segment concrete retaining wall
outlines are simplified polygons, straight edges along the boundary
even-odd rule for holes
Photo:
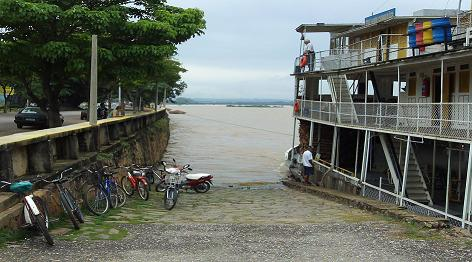
[[[91,126],[87,123],[52,129],[44,130],[4,137],[0,142],[0,172],[2,180],[26,180],[33,179],[39,174],[43,177],[54,177],[56,171],[60,171],[70,167],[78,170],[95,163],[111,166],[127,166],[134,163],[142,165],[155,163],[160,160],[164,153],[169,139],[169,121],[166,111],[161,111],[120,118],[103,120],[96,126]],[[22,217],[22,206],[15,194],[2,192],[0,196],[0,228],[16,229],[24,223]],[[57,217],[63,211],[59,201],[58,192],[54,185],[39,181],[34,184],[33,194],[42,198],[47,203],[49,214],[53,217]],[[68,176],[69,181],[64,184],[71,192],[79,203],[82,203],[82,194],[94,180],[88,173],[79,172]]]
[[[167,116],[165,109],[161,111],[117,118],[108,119],[99,121],[97,126],[92,126],[88,123],[84,123],[62,127],[6,136],[0,138],[0,179],[8,181],[26,178],[57,171],[85,159],[89,159],[90,156],[104,150],[121,139],[130,137],[135,135],[137,131],[144,129],[158,120]]]

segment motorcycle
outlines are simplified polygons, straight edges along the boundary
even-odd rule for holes
[[[189,190],[193,190],[199,193],[204,193],[210,190],[210,189],[213,184],[212,180],[213,178],[212,174],[200,173],[188,173],[188,171],[192,171],[189,164],[182,167],[179,167],[176,163],[175,159],[173,159],[174,163],[173,167],[167,167],[167,163],[165,161],[161,161],[161,163],[164,167],[165,172],[168,174],[176,174],[180,173],[186,179],[183,181],[181,181],[180,186],[181,189]],[[156,191],[161,191],[162,185],[161,187],[159,182],[156,186]]]

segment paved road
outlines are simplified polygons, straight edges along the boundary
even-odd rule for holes
[[[30,127],[23,127],[22,129],[18,129],[13,121],[15,116],[16,112],[5,113],[0,113],[0,136],[11,135],[11,134],[34,131],[38,129]],[[85,121],[80,119],[80,111],[65,111],[60,113],[64,116],[64,125],[69,125],[79,123]]]
[[[0,260],[5,261],[187,261],[446,261],[469,260],[472,254],[470,248],[455,238],[450,238],[437,232],[427,231],[347,206],[325,200],[315,196],[291,190],[278,185],[271,188],[250,189],[238,188],[229,189],[225,188],[213,189],[206,194],[182,193],[174,210],[166,212],[162,206],[162,194],[153,193],[149,201],[145,202],[133,199],[122,209],[113,211],[109,216],[102,218],[87,217],[86,222],[80,231],[72,231],[61,237],[56,237],[56,245],[49,248],[39,236],[21,243],[13,244],[0,251]],[[55,229],[56,234],[65,229]]]

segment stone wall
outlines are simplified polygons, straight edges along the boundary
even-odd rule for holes
[[[0,144],[0,156],[10,161],[10,166],[0,165],[2,179],[14,180],[21,179],[27,180],[31,179],[36,180],[37,173],[44,177],[54,177],[57,171],[69,168],[80,170],[93,164],[113,166],[125,166],[133,164],[149,165],[154,164],[161,159],[166,149],[169,139],[169,120],[166,110],[118,119],[110,119],[94,127],[68,127],[62,135],[51,131],[50,136],[45,138],[41,137],[24,141],[17,141],[12,144],[5,145]],[[47,202],[50,215],[56,217],[63,212],[59,199],[58,192],[54,185],[38,181],[34,185],[34,195],[38,196]],[[67,176],[69,181],[64,184],[81,204],[83,192],[95,179],[83,172]],[[0,228],[16,228],[22,224],[21,217],[22,209],[18,208],[6,218],[0,216]],[[17,202],[8,204],[12,209],[16,206],[22,204]],[[33,169],[34,173],[28,174]]]

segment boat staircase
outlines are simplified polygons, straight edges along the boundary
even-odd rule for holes
[[[402,175],[401,168],[398,161],[398,150],[393,145],[392,138],[391,140],[390,134],[383,133],[379,133],[379,137],[385,156],[388,165],[389,171],[389,177],[393,185],[394,185],[395,193],[399,194],[401,187],[402,179]]]
[[[426,182],[424,178],[422,169],[417,160],[413,144],[410,148],[410,152],[408,164],[408,172],[406,184],[406,193],[408,198],[417,202],[428,205],[433,205],[432,199],[428,190]],[[402,141],[398,140],[393,143],[396,152],[399,157],[399,161],[402,171],[404,168],[405,158],[406,144]]]
[[[346,75],[342,74],[338,75],[332,75],[328,76],[328,81],[331,91],[332,101],[336,103],[337,110],[337,118],[339,122],[347,124],[352,123],[357,123],[358,121],[356,111],[353,102],[351,94],[349,90],[349,86]]]

